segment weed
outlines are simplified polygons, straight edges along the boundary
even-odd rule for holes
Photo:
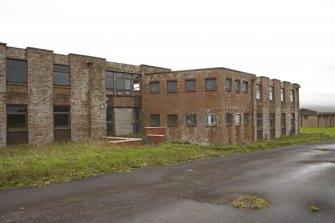
[[[320,210],[320,208],[319,207],[315,205],[311,205],[309,208],[310,211],[313,212],[319,212]]]
[[[253,194],[247,194],[239,197],[232,202],[232,205],[237,208],[257,209],[265,208],[269,206],[269,202],[263,198],[261,197],[259,197]]]

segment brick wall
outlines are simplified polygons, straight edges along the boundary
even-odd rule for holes
[[[94,138],[106,135],[106,111],[100,106],[104,106],[106,102],[105,71],[106,60],[99,58],[95,58],[79,55],[71,54],[69,55],[70,67],[71,91],[71,134],[72,140],[81,140],[90,138],[90,137]]]
[[[253,136],[252,131],[253,126],[251,117],[253,109],[252,108],[253,103],[252,92],[252,79],[255,77],[251,75],[244,75],[240,73],[229,70],[221,69],[209,69],[205,70],[195,70],[145,75],[143,77],[143,84],[142,91],[143,103],[142,107],[143,111],[143,127],[150,126],[149,120],[150,114],[160,114],[160,120],[161,126],[167,128],[167,137],[192,143],[205,144],[220,144],[225,143],[248,142],[252,141]],[[241,92],[237,93],[233,91],[228,93],[225,89],[225,78],[232,78],[232,85],[236,79],[249,81],[249,93],[245,93]],[[230,127],[226,126],[225,117],[226,113],[241,114],[243,123],[243,113],[249,113],[251,119],[249,126],[237,126],[234,124]],[[207,127],[205,121],[206,116],[211,113],[217,114],[218,123],[216,127]],[[205,78],[216,78],[217,87],[215,91],[205,91]],[[196,79],[196,92],[185,92],[185,79]],[[167,114],[178,114],[178,127],[167,127],[167,120]],[[186,127],[186,114],[194,114],[197,116],[197,127]],[[177,93],[172,93],[167,92],[167,80],[177,80]],[[150,93],[149,88],[152,81],[160,81],[160,93]]]
[[[6,145],[6,107],[5,103],[6,83],[6,44],[0,43],[0,124],[0,147],[2,147]]]
[[[27,64],[28,68],[27,73],[27,80],[29,96],[28,99],[28,137],[29,143],[34,144],[41,144],[51,142],[53,141],[53,74],[53,51],[42,50],[31,48],[27,48]]]

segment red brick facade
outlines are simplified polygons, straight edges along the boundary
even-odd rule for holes
[[[223,68],[216,68],[180,71],[174,71],[170,69],[144,65],[139,66],[110,62],[102,58],[74,54],[66,55],[55,54],[51,51],[33,48],[22,49],[9,47],[0,42],[0,123],[0,147],[15,143],[15,136],[26,137],[29,144],[39,144],[52,142],[57,139],[85,140],[91,138],[97,138],[122,132],[122,134],[136,134],[144,132],[144,128],[153,125],[151,118],[155,118],[155,124],[166,129],[165,138],[200,144],[219,144],[246,143],[259,139],[268,139],[284,135],[295,134],[299,132],[298,120],[299,98],[299,85],[257,76],[252,74]],[[8,128],[6,107],[23,105],[27,107],[26,127],[19,133]],[[6,64],[7,59],[27,61],[26,82],[22,83],[13,83],[6,80]],[[69,84],[62,86],[54,85],[53,65],[63,65],[69,67]],[[55,106],[64,106],[69,108],[68,127],[64,128],[54,128]],[[107,87],[106,71],[113,73],[112,83],[113,89]],[[256,85],[261,86],[261,98],[256,100]],[[135,89],[134,85],[136,77],[140,77],[140,89]],[[269,99],[269,86],[273,86],[273,100]],[[285,129],[281,127],[281,115],[285,114]],[[152,83],[160,88],[154,92],[150,88]],[[231,89],[227,89],[226,84],[227,80],[231,80]],[[285,99],[281,102],[281,88],[285,94]],[[261,129],[257,124],[257,120],[262,122]],[[192,90],[186,89],[186,85],[192,86]],[[123,127],[128,131],[116,131]],[[291,91],[294,95],[291,102]]]

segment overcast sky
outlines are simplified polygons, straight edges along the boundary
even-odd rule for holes
[[[54,50],[55,53],[65,54],[74,53],[102,57],[110,61],[139,65],[146,64],[171,68],[175,70],[215,67],[224,67],[301,84],[301,107],[308,105],[335,105],[335,0],[283,0],[279,1],[263,0],[188,0],[97,0],[93,1],[83,0],[28,0],[1,0],[0,13],[0,41],[10,46],[23,48],[34,47]]]

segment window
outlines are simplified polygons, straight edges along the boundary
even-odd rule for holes
[[[248,125],[249,123],[249,113],[244,113],[244,125]]]
[[[65,86],[69,86],[70,85],[69,70],[69,66],[67,65],[58,65],[54,64],[53,67],[53,85]]]
[[[55,106],[54,109],[54,127],[64,128],[68,128],[70,125],[69,120],[70,122],[70,107],[68,106]]]
[[[281,128],[286,128],[286,114],[285,113],[281,113]]]
[[[173,80],[174,81],[167,81],[167,92],[177,92],[177,81]]]
[[[229,127],[230,126],[233,124],[233,114],[231,113],[227,113],[226,116],[226,123]]]
[[[285,93],[283,88],[282,87],[280,91],[281,93],[281,102],[284,102],[285,100]]]
[[[270,129],[274,129],[275,127],[275,113],[270,113]]]
[[[176,127],[178,123],[178,118],[177,114],[168,114],[167,117],[167,126],[170,127]]]
[[[113,90],[114,88],[114,72],[110,71],[106,71],[106,89]]]
[[[291,127],[294,128],[295,126],[295,114],[293,113],[291,113]]]
[[[235,125],[241,125],[241,114],[235,114]]]
[[[150,115],[150,126],[153,127],[159,127],[160,125],[160,115],[156,114],[152,114],[154,115]]]
[[[211,78],[209,79],[205,79],[205,89],[209,91],[210,90],[216,90],[216,80],[215,78]]]
[[[261,85],[257,84],[256,85],[256,99],[259,100],[261,99],[261,93],[262,95],[261,89]]]
[[[196,114],[187,114],[186,117],[186,126],[189,127],[195,127],[197,123],[196,116]]]
[[[235,80],[234,82],[234,86],[235,92],[240,92],[240,80]]]
[[[7,59],[6,62],[6,79],[7,83],[27,83],[27,61],[19,60]]]
[[[226,79],[226,91],[230,92],[232,89],[232,79]]]
[[[114,75],[115,75],[116,83],[116,90],[119,91],[125,90],[126,91],[130,91],[131,89],[132,83],[132,79],[133,75],[132,74],[124,73],[115,72]]]
[[[248,83],[248,81],[243,81],[242,86],[242,90],[244,93],[248,93],[249,88]]]
[[[269,89],[269,100],[272,101],[274,100],[274,90],[273,86],[270,86]]]
[[[290,93],[290,101],[293,102],[294,102],[294,90],[291,90]]]
[[[189,80],[185,80],[185,90],[188,91],[196,91],[196,80],[194,79],[187,79]]]
[[[261,113],[257,113],[256,116],[257,120],[256,118],[257,122],[257,128],[258,130],[262,130],[263,128],[263,114]]]
[[[213,113],[209,114],[206,116],[206,126],[208,126],[212,127],[217,126],[217,115]]]
[[[160,86],[159,82],[151,82],[150,85],[150,92],[152,93],[156,93],[160,92]]]
[[[10,130],[19,130],[26,129],[27,127],[27,106],[23,105],[8,105],[6,106],[7,118],[7,129]]]
[[[141,78],[140,77],[142,76],[138,75],[134,75],[134,81],[133,90],[136,91],[140,91],[140,80]]]

